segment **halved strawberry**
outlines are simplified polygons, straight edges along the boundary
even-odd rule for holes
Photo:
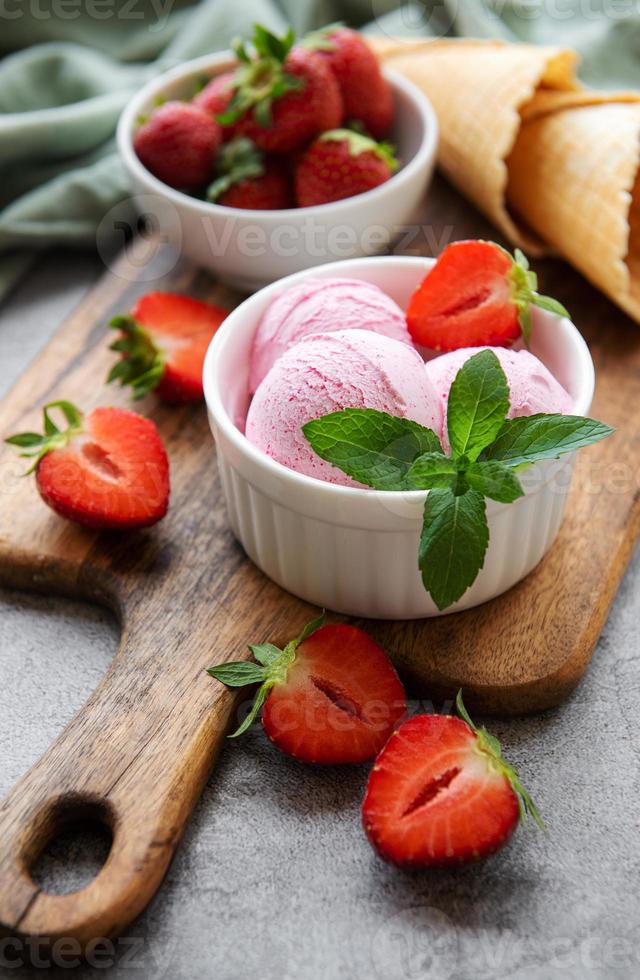
[[[416,343],[435,350],[446,351],[473,346],[510,346],[521,334],[528,343],[531,331],[531,305],[537,306],[563,316],[570,316],[557,300],[537,294],[537,276],[530,270],[528,261],[520,250],[516,250],[515,258],[494,242],[472,240],[456,242],[446,247],[411,299],[407,311],[408,328]]]
[[[107,382],[119,381],[120,385],[132,385],[134,399],[141,398],[153,390],[165,401],[175,403],[201,400],[203,396],[202,374],[205,355],[211,339],[229,312],[217,306],[179,294],[163,292],[154,292],[139,298],[128,316],[116,316],[108,325],[121,334],[109,349],[119,352],[121,356],[108,375]]]
[[[542,822],[515,769],[503,758],[499,741],[483,728],[479,729],[471,722],[459,693],[457,703],[461,718],[433,715],[418,715],[409,719],[396,730],[376,760],[369,778],[362,810],[364,828],[371,843],[383,858],[401,867],[416,868],[457,865],[485,857],[502,847],[513,833],[519,818],[525,820],[528,814],[542,827]]]
[[[162,440],[153,422],[132,412],[117,408],[96,408],[86,417],[68,401],[55,401],[44,406],[44,435],[28,432],[7,438],[6,442],[26,450],[20,455],[35,459],[29,473],[36,471],[37,487],[43,499],[56,513],[77,523],[94,528],[119,530],[139,528],[154,524],[166,514],[169,498],[169,464]],[[68,423],[67,429],[61,430],[50,415],[52,409],[59,409]]]
[[[229,686],[236,687],[257,683],[261,683],[251,712],[233,736],[238,736],[250,727],[263,705],[262,721],[266,734],[282,751],[302,761],[323,764],[357,763],[373,758],[384,744],[406,710],[404,690],[391,663],[382,649],[363,631],[348,625],[324,625],[324,616],[310,624],[282,650],[270,643],[249,647],[258,663],[244,662],[232,663],[210,668],[208,673]]]

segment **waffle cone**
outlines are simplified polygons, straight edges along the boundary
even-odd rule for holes
[[[558,48],[482,41],[457,41],[409,42],[386,39],[373,44],[387,66],[407,76],[427,94],[439,115],[441,133],[439,160],[442,170],[500,229],[515,244],[534,254],[551,249],[559,252],[639,322],[640,319],[640,92],[602,93],[582,88],[575,78],[576,53]]]

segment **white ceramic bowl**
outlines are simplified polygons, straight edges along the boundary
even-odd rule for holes
[[[393,73],[387,73],[395,97],[395,119],[390,138],[397,148],[403,167],[386,183],[362,195],[318,207],[270,211],[240,210],[205,202],[175,190],[154,177],[139,160],[132,145],[139,118],[150,113],[158,97],[169,99],[189,98],[194,92],[197,80],[228,70],[234,63],[228,52],[191,61],[154,79],[132,98],[121,115],[117,133],[119,150],[132,185],[136,206],[162,235],[195,262],[237,288],[251,290],[298,271],[329,262],[381,252],[408,225],[424,195],[434,169],[438,139],[438,119],[429,101],[412,83]]]
[[[408,619],[440,615],[423,585],[416,561],[426,492],[381,492],[332,485],[294,472],[263,454],[246,439],[241,430],[248,406],[248,370],[253,338],[261,315],[277,294],[308,276],[321,278],[346,276],[377,284],[403,308],[434,260],[411,257],[378,257],[333,264],[291,277],[260,291],[231,313],[208,349],[204,370],[204,390],[232,529],[251,559],[273,580],[290,592],[321,607],[356,616],[384,619]],[[520,475],[527,494],[511,505],[487,501],[490,541],[485,563],[474,584],[447,613],[472,607],[501,594],[529,573],[552,545],[560,526],[573,467],[572,455],[534,465]],[[536,309],[531,349],[574,397],[574,414],[587,414],[594,394],[594,368],[587,346],[575,326],[567,319]]]

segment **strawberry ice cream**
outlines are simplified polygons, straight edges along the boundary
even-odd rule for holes
[[[312,334],[357,329],[372,331],[408,344],[412,344],[403,312],[392,299],[376,286],[359,280],[309,278],[296,286],[292,286],[273,301],[264,314],[258,328],[254,342],[250,371],[250,393],[254,393],[276,360],[295,344]]]
[[[508,417],[512,418],[540,413],[569,414],[573,409],[573,399],[539,359],[526,350],[517,351],[496,347],[474,347],[460,349],[437,357],[427,363],[426,371],[441,400],[443,412],[443,424],[442,441],[445,448],[449,450],[446,427],[447,402],[450,389],[456,375],[467,359],[482,350],[489,349],[496,354],[507,377],[510,391],[510,406]]]
[[[326,414],[348,408],[369,408],[412,419],[440,433],[442,426],[442,407],[436,391],[425,370],[424,363],[414,348],[391,338],[367,330],[347,330],[320,334],[302,341],[282,355],[258,388],[249,409],[246,425],[246,436],[258,448],[282,464],[305,475],[343,486],[361,486],[348,476],[315,454],[302,432],[302,425]]]

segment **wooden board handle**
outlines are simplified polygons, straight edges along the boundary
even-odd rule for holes
[[[142,911],[161,881],[222,740],[236,699],[220,685],[203,677],[200,695],[191,695],[186,708],[178,688],[187,682],[186,676],[166,671],[152,673],[140,663],[140,644],[149,645],[144,622],[139,630],[126,629],[119,652],[97,690],[52,746],[5,799],[0,810],[0,924],[10,932],[50,939],[73,938],[85,946],[92,938],[113,936]],[[29,871],[37,857],[66,824],[88,816],[108,825],[113,835],[112,849],[103,868],[88,886],[75,894],[48,895],[32,880]],[[131,665],[137,661],[141,669],[132,672]]]

